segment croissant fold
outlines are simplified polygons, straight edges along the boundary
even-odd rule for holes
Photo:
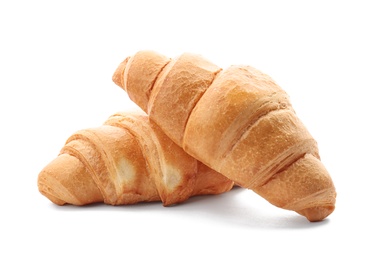
[[[110,117],[103,126],[78,131],[69,138],[58,156],[41,171],[38,177],[38,185],[39,191],[54,203],[60,205],[67,204],[82,205],[100,202],[113,205],[119,205],[132,204],[145,201],[162,201],[164,206],[182,202],[195,195],[218,194],[228,191],[232,188],[233,182],[222,175],[211,169],[187,154],[173,142],[152,122],[144,115],[128,113],[119,113]]]
[[[335,207],[336,191],[330,175],[320,160],[317,143],[295,113],[288,96],[269,76],[250,66],[232,66],[224,70],[198,55],[186,53],[172,59],[152,51],[141,51],[125,59],[118,67],[113,76],[113,81],[128,93],[129,97],[148,114],[150,119],[156,123],[170,139],[196,159],[243,187],[251,189],[276,206],[297,212],[312,221],[322,220],[332,213]]]

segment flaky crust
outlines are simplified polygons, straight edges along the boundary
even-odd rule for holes
[[[210,167],[226,176],[239,185],[253,190],[275,205],[287,209],[293,210],[305,216],[311,221],[317,221],[326,218],[334,209],[336,193],[332,180],[320,160],[316,142],[295,113],[290,103],[288,96],[269,76],[250,66],[233,66],[222,70],[200,56],[186,53],[171,61],[163,67],[154,75],[150,75],[152,88],[147,103],[140,105],[168,136],[188,153]],[[139,85],[131,82],[133,71],[127,70],[138,61],[134,59],[120,65],[114,75],[114,83],[124,86],[133,85]],[[142,51],[137,54],[142,59],[148,60],[161,55],[153,52]],[[131,98],[135,103],[134,96],[147,95],[135,87],[134,94]],[[120,76],[121,67],[125,76]],[[133,76],[139,79],[139,74]]]
[[[112,116],[100,127],[78,131],[69,138],[58,156],[41,171],[38,178],[38,187],[41,193],[53,202],[59,205],[67,204],[82,205],[98,202],[114,205],[133,204],[144,201],[162,201],[164,206],[186,201],[190,196],[208,194],[218,194],[230,190],[234,184],[230,180],[199,162],[187,154],[175,144],[153,123],[148,120],[147,116],[135,114],[119,113]]]

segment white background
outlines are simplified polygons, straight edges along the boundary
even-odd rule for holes
[[[346,259],[381,259],[379,237],[381,230],[379,210],[380,200],[380,132],[381,42],[380,38],[381,10],[376,1],[214,1],[0,1],[0,157],[1,162],[0,185],[0,259],[19,259],[25,255],[32,259],[92,259],[217,259],[223,257],[253,259]],[[338,194],[336,211],[321,223],[311,223],[295,213],[276,208],[252,192],[240,188],[219,196],[196,197],[181,205],[165,208],[159,203],[120,207],[97,205],[85,207],[55,206],[37,191],[37,176],[41,169],[56,156],[67,138],[77,130],[101,125],[112,113],[134,109],[126,94],[110,81],[115,68],[125,57],[144,49],[154,50],[173,58],[185,51],[200,54],[223,68],[233,64],[245,64],[253,66],[272,76],[289,94],[295,110],[318,142],[322,160],[334,180]]]

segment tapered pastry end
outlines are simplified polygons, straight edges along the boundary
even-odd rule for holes
[[[41,193],[54,203],[58,205],[70,204],[81,205],[104,201],[101,193],[84,166],[76,157],[66,154],[61,154],[45,167],[38,176],[38,188]]]
[[[336,206],[321,206],[319,207],[313,207],[305,209],[298,211],[298,213],[304,216],[311,222],[315,222],[320,221],[324,219],[334,211],[335,207]]]
[[[123,83],[123,77],[125,68],[127,63],[129,59],[129,57],[128,57],[123,61],[121,62],[115,71],[112,78],[113,82],[124,90],[125,90],[125,87]]]
[[[147,112],[147,107],[153,86],[164,68],[171,60],[165,56],[152,51],[140,51],[123,61],[118,67],[114,73],[113,78],[114,83],[126,91],[132,101],[138,105],[143,111]]]
[[[257,192],[273,204],[284,209],[292,210],[306,217],[309,221],[313,222],[322,220],[332,213],[335,208],[336,196],[336,192],[331,178],[321,161],[311,154],[307,154],[295,162],[286,169],[276,175],[268,182],[264,185],[257,188]]]

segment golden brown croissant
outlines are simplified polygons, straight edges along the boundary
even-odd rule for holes
[[[241,186],[251,189],[278,207],[295,211],[313,221],[322,220],[334,211],[336,194],[333,182],[320,160],[316,142],[296,115],[289,101],[288,95],[267,75],[249,66],[232,66],[224,70],[197,55],[186,53],[175,59],[170,59],[160,54],[150,51],[141,51],[123,61],[116,70],[113,76],[113,81],[127,92],[131,99],[145,111],[171,139],[188,153]]]
[[[120,113],[112,116],[100,127],[78,131],[69,138],[58,156],[42,170],[38,177],[38,187],[40,192],[53,202],[59,205],[67,204],[82,205],[98,202],[114,205],[132,204],[144,201],[162,201],[164,206],[182,202],[194,195],[211,194],[218,194],[231,190],[233,182],[193,158],[187,154],[167,137],[155,124],[149,121],[147,116],[135,114]]]

